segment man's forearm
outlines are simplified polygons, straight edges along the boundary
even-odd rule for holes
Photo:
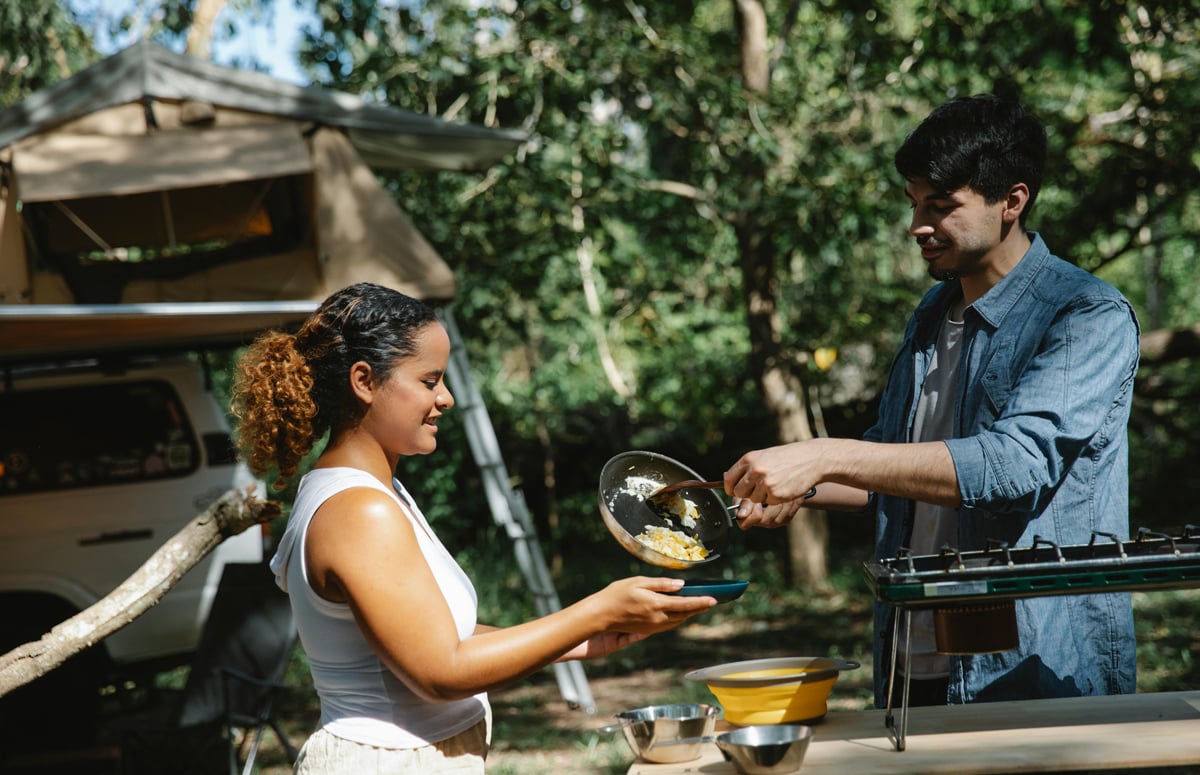
[[[893,495],[952,508],[959,506],[961,502],[954,462],[946,445],[941,442],[890,444],[845,439],[832,456],[830,481],[862,490]],[[824,498],[818,486],[818,497]],[[838,508],[831,503],[827,508]]]

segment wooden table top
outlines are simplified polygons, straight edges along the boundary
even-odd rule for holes
[[[884,725],[885,711],[831,712],[813,726],[814,734],[800,772],[804,775],[943,773],[958,775],[996,775],[1001,773],[1200,766],[1200,691],[1172,692],[909,708],[905,751],[897,751]],[[636,760],[627,775],[736,775],[736,767],[725,760],[715,744],[705,744],[701,758],[679,764],[654,764]]]

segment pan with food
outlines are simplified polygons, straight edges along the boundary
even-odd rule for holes
[[[599,507],[608,530],[625,549],[647,563],[665,568],[686,569],[711,562],[721,556],[729,542],[731,522],[727,504],[699,474],[678,461],[661,454],[647,451],[628,451],[612,457],[602,469],[599,485]],[[697,485],[690,485],[659,497],[654,497],[667,486],[693,479]]]

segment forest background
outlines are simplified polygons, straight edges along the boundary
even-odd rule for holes
[[[1049,126],[1050,170],[1029,226],[1043,233],[1052,251],[1115,284],[1134,303],[1144,334],[1131,424],[1131,525],[1172,532],[1196,522],[1200,442],[1200,276],[1195,269],[1200,218],[1200,4],[1194,0],[964,0],[869,2],[862,0],[702,0],[641,4],[628,0],[296,0],[306,18],[295,57],[312,83],[444,118],[524,131],[530,141],[486,172],[398,174],[384,182],[457,274],[455,311],[512,478],[528,504],[561,597],[571,601],[619,574],[653,572],[610,539],[596,509],[596,479],[606,459],[629,448],[668,453],[714,479],[747,450],[821,435],[856,436],[867,427],[905,319],[930,282],[908,231],[908,205],[890,155],[922,117],[949,97],[989,91],[1021,99]],[[101,59],[95,41],[138,31],[174,49],[204,54],[254,19],[268,18],[275,0],[137,0],[119,12],[110,4],[0,1],[0,107]],[[482,606],[498,624],[527,618],[533,609],[504,530],[493,524],[464,432],[451,412],[436,455],[406,461],[400,474],[480,587]],[[870,525],[860,517],[807,512],[788,529],[736,535],[736,550],[716,574],[806,593],[854,576],[870,552]],[[249,53],[234,64],[265,70],[263,53]],[[1200,642],[1195,616],[1181,624],[1192,644]]]

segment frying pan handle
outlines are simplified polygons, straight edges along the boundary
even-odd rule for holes
[[[801,500],[807,500],[815,496],[817,492],[817,487],[813,486],[812,488],[801,496]],[[728,506],[727,510],[731,512],[735,512],[740,508],[741,502]],[[733,517],[735,521],[741,519],[741,518],[734,513]],[[764,507],[768,505],[764,502],[763,504]]]

